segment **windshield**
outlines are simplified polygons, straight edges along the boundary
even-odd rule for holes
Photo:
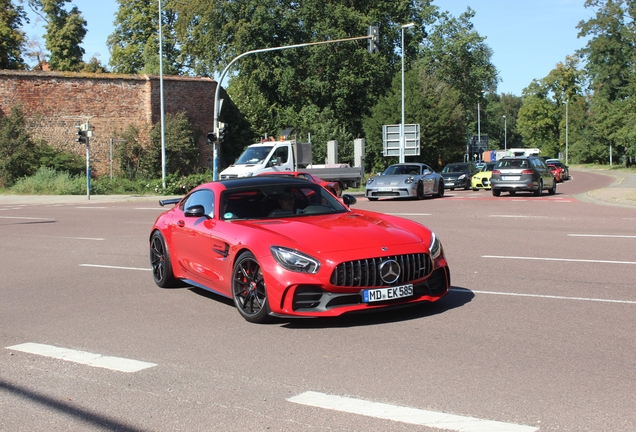
[[[299,185],[293,185],[271,184],[255,188],[234,190],[230,189],[224,192],[221,198],[221,218],[225,220],[282,218],[302,217],[310,215],[324,215],[345,212],[349,210],[336,198],[330,193],[318,185],[307,182],[307,184]]]
[[[420,165],[392,165],[387,168],[383,173],[383,175],[420,175]]]
[[[467,170],[466,169],[465,165],[460,165],[454,164],[456,165],[447,165],[442,171],[442,173],[463,173]]]
[[[235,165],[248,164],[255,164],[262,163],[271,151],[274,146],[260,146],[256,147],[248,147],[238,159],[235,163]]]

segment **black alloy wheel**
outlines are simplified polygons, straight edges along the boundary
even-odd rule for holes
[[[438,188],[436,196],[438,198],[442,198],[444,195],[445,190],[445,186],[444,182],[440,180],[439,185],[438,183]]]
[[[539,183],[538,188],[534,193],[535,196],[540,196],[542,195],[543,187],[543,180],[540,180]]]
[[[421,200],[425,198],[424,191],[424,186],[422,181],[419,181],[417,187],[417,199]]]
[[[241,316],[249,322],[256,323],[264,323],[270,320],[270,309],[268,304],[265,283],[260,265],[254,256],[251,252],[244,252],[238,258],[234,266],[232,277],[232,294],[235,305]]]
[[[179,287],[179,281],[174,276],[170,258],[163,235],[158,230],[152,233],[150,241],[150,262],[154,281],[159,287],[166,288]]]

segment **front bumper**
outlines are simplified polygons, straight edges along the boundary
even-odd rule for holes
[[[408,185],[409,186],[381,187],[382,186],[366,188],[365,191],[365,198],[385,198],[416,197],[417,193],[416,184]]]
[[[410,282],[413,286],[413,296],[369,303],[363,302],[362,290],[373,289],[381,286],[335,286],[316,275],[299,275],[288,281],[283,280],[280,273],[264,273],[267,288],[269,305],[273,316],[286,317],[332,317],[341,315],[349,312],[380,309],[394,306],[437,301],[446,295],[450,287],[450,271],[443,253],[433,262],[429,261],[426,275],[415,280],[401,281],[394,286]]]

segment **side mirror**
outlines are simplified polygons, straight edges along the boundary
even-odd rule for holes
[[[356,197],[350,194],[343,194],[342,197],[342,199],[345,205],[346,205],[349,207],[350,207],[358,202],[357,201]]]
[[[188,207],[185,211],[185,216],[188,217],[199,217],[206,216],[205,211],[205,209],[203,205],[193,205],[195,206]]]

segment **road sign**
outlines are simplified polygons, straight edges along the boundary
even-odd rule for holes
[[[383,154],[385,157],[392,156],[400,156],[400,124],[396,125],[383,125]],[[405,142],[404,155],[406,156],[420,156],[420,124],[404,124],[404,131]]]

